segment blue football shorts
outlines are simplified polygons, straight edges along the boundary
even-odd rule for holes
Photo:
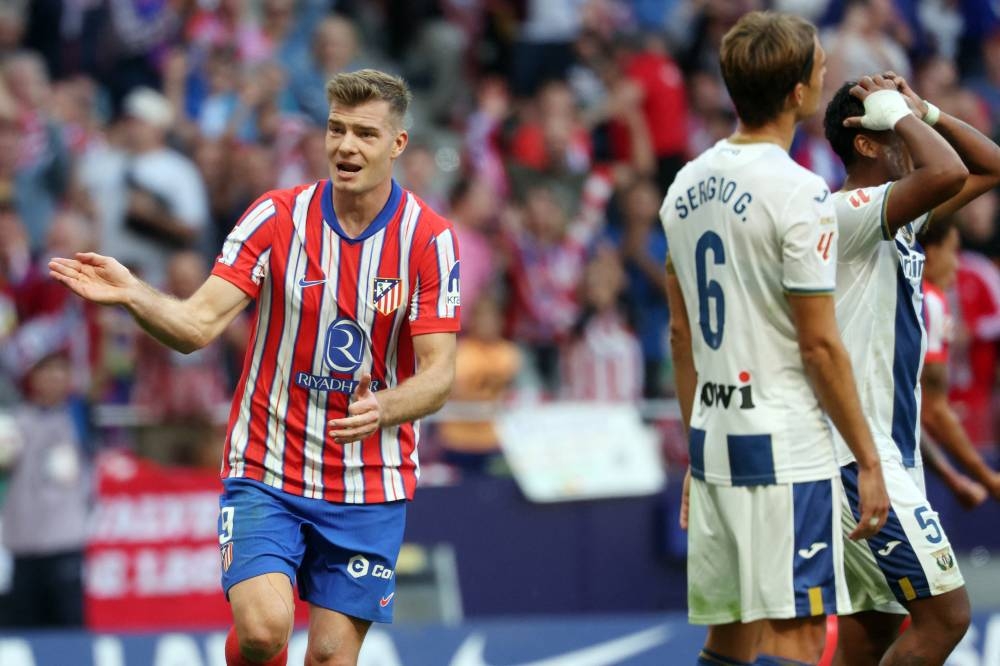
[[[297,585],[300,597],[309,603],[360,619],[378,622],[391,622],[395,583],[395,565],[404,534],[406,501],[375,504],[342,504],[290,494],[257,481],[241,478],[223,479],[224,491],[220,497],[219,538],[222,561],[222,585],[227,597],[232,586],[249,578],[268,573],[284,573]]]

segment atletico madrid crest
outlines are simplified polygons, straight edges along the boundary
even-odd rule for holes
[[[387,315],[392,313],[401,305],[402,299],[402,288],[401,279],[397,278],[376,278],[374,282],[373,295],[373,303],[377,310],[383,314]]]
[[[221,558],[223,571],[228,571],[232,564],[233,556],[233,542],[231,541],[221,546]]]

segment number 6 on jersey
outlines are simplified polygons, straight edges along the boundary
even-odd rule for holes
[[[725,297],[719,282],[708,279],[706,262],[708,253],[712,251],[712,265],[720,265],[725,263],[725,252],[721,237],[713,231],[706,231],[698,240],[695,251],[696,277],[698,295],[699,325],[706,343],[713,349],[718,349],[721,345],[723,337],[725,320]],[[714,329],[710,308],[714,300]]]

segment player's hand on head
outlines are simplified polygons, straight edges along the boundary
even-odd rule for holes
[[[882,529],[886,522],[890,508],[890,504],[884,482],[881,465],[870,468],[859,467],[858,478],[859,507],[860,515],[857,525],[848,537],[853,540],[868,538],[875,535]]]
[[[93,253],[77,253],[74,258],[55,257],[49,261],[48,266],[51,277],[65,285],[75,293],[85,299],[104,304],[121,304],[126,302],[129,290],[137,285],[138,281],[129,270],[113,258]]]
[[[894,83],[898,92],[904,96],[912,111],[918,118],[923,119],[927,112],[928,108],[926,101],[922,98],[911,88],[906,79],[892,71],[887,71],[883,76],[888,80]]]
[[[846,118],[843,123],[845,127],[861,128],[876,131],[892,130],[898,121],[913,113],[905,97],[899,92],[895,81],[879,74],[863,77],[850,89],[850,93],[864,103],[865,115]]]
[[[379,403],[374,393],[371,389],[372,378],[370,373],[365,373],[359,381],[352,395],[347,415],[343,418],[333,419],[328,422],[329,434],[336,442],[341,444],[363,440],[378,431],[381,426],[381,415]]]

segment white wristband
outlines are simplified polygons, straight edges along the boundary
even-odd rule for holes
[[[864,128],[877,131],[892,130],[898,121],[912,113],[903,96],[895,90],[881,89],[867,96],[864,100],[865,115],[861,119],[861,123]]]
[[[940,109],[935,105],[926,100],[923,100],[927,107],[927,111],[924,115],[923,119],[926,124],[933,126],[937,123],[940,117]]]

